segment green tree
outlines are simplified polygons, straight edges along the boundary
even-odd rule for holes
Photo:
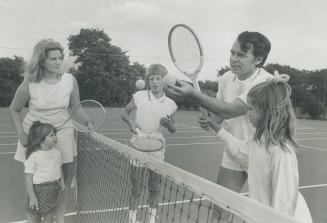
[[[289,83],[292,88],[292,98],[293,106],[298,107],[300,107],[307,103],[308,97],[306,97],[309,93],[310,86],[310,82],[308,72],[304,70],[299,70],[286,65],[272,64],[268,64],[265,68],[268,72],[273,74],[276,70],[280,73],[288,74],[290,77]]]
[[[81,29],[79,33],[75,35],[70,35],[68,39],[71,55],[76,57],[75,63],[79,65],[75,74],[79,84],[81,96],[82,99],[91,98],[98,100],[103,104],[112,106],[121,104],[124,100],[124,96],[125,92],[122,92],[122,86],[126,85],[130,77],[130,72],[131,70],[129,58],[123,50],[119,47],[111,44],[111,40],[103,30],[95,29]]]
[[[326,98],[327,94],[327,69],[323,69],[323,70],[310,71],[308,74],[310,78],[311,87],[311,91],[315,96],[322,104],[326,106],[327,104]]]
[[[128,72],[128,76],[126,76],[126,84],[124,84],[124,88],[122,90],[123,93],[122,98],[123,101],[122,101],[124,105],[128,103],[131,100],[132,96],[135,92],[137,90],[135,86],[135,82],[140,79],[143,79],[144,81],[146,71],[146,67],[144,65],[137,63],[139,62],[135,62],[131,65],[130,66]]]
[[[226,73],[226,72],[230,70],[230,67],[226,66],[224,67],[223,67],[218,70],[217,71],[217,77],[219,77]]]
[[[218,86],[217,82],[211,81],[206,80],[205,82],[200,81],[199,84],[202,91],[204,93],[212,97],[216,97],[217,92],[218,90]]]
[[[18,56],[14,56],[14,58],[0,58],[0,87],[1,91],[0,98],[0,106],[9,106],[12,100],[16,90],[19,85],[23,79],[22,74],[24,70],[24,60],[23,58]]]
[[[327,89],[326,90],[327,80],[327,69],[311,71],[305,70],[300,70],[286,65],[272,64],[268,64],[265,68],[268,72],[272,73],[276,70],[280,73],[284,73],[290,76],[289,84],[292,88],[292,92],[291,99],[292,97],[293,106],[301,109],[302,113],[306,113],[310,115],[310,117],[316,119],[325,116],[326,99]]]
[[[323,105],[313,94],[310,94],[306,97],[308,97],[307,103],[305,103],[301,106],[301,110],[305,115],[305,113],[309,114],[312,119],[316,119],[325,118],[323,117],[326,111],[326,109]]]

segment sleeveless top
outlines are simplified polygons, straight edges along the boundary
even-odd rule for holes
[[[142,132],[147,133],[160,132],[164,129],[160,124],[160,119],[168,115],[172,115],[177,109],[177,106],[173,100],[168,97],[164,95],[160,98],[155,98],[151,91],[147,90],[143,90],[136,92],[133,96],[134,101],[137,109],[136,114],[136,124],[140,127]]]
[[[49,123],[55,126],[56,128],[60,126],[68,119],[69,115],[68,109],[70,98],[71,93],[73,89],[73,76],[68,73],[64,73],[61,77],[60,81],[54,84],[46,84],[43,80],[37,83],[33,82],[29,83],[29,94],[30,98],[29,103],[29,110],[25,117],[23,121],[23,128],[26,134],[28,133],[31,126],[34,121],[40,121],[45,123]],[[72,123],[69,121],[62,127],[73,127]]]

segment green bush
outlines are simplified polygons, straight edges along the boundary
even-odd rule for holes
[[[316,97],[312,96],[311,95],[310,100],[309,100],[301,105],[301,109],[302,113],[307,113],[313,119],[319,119],[324,117],[326,112],[326,109],[322,101],[321,103]]]

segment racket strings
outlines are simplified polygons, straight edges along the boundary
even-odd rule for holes
[[[197,40],[193,34],[188,30],[186,28],[180,27],[176,28],[172,34],[171,39],[171,45],[172,49],[175,59],[176,64],[180,67],[180,69],[186,72],[191,73],[197,70],[200,65],[201,57],[201,52]]]
[[[94,130],[98,129],[103,123],[105,119],[105,110],[101,104],[95,101],[91,100],[86,100],[79,103],[81,104],[77,106],[72,110],[71,114],[71,118],[73,121],[78,123],[80,125],[75,125],[76,129],[80,131],[91,131],[91,129],[86,129],[89,127],[87,126],[89,121],[92,123]]]
[[[160,140],[156,138],[152,138],[149,136],[138,136],[133,139],[132,139],[131,143],[133,147],[139,150],[144,151],[150,151],[148,152],[159,150],[163,148],[163,142]]]

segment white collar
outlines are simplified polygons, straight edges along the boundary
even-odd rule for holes
[[[235,76],[233,80],[234,81],[236,81],[246,85],[246,84],[250,83],[260,74],[261,68],[257,68],[257,69],[251,76],[244,80],[242,80],[238,79],[237,75],[235,73]]]
[[[148,90],[149,99],[151,102],[152,99],[162,103],[164,102],[166,97],[164,92],[163,95],[163,96],[159,98],[156,98],[151,91],[152,90]]]

